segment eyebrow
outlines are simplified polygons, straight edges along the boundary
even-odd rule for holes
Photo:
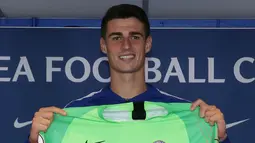
[[[114,36],[118,35],[119,36],[123,34],[120,32],[113,32],[109,34],[108,37]]]
[[[130,32],[132,36],[133,35],[139,35],[143,37],[145,36],[141,33],[139,32]]]
[[[118,36],[116,35],[120,36],[123,34],[120,32],[113,32],[111,33],[110,33],[108,37],[114,36]],[[139,35],[143,37],[145,36],[141,33],[139,32],[130,32],[130,35]]]

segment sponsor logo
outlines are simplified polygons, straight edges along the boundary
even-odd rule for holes
[[[231,123],[226,125],[226,127],[227,129],[235,126],[245,122],[251,119],[246,119],[244,120],[243,120]]]
[[[101,143],[106,142],[104,140],[102,141],[94,142],[97,143]],[[87,139],[85,143],[89,143]]]
[[[161,140],[158,140],[156,141],[152,143],[165,143],[165,142]]]
[[[17,128],[22,128],[26,126],[31,124],[32,122],[33,121],[19,122],[17,117],[16,120],[14,122],[14,127]]]

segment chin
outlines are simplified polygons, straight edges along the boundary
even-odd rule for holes
[[[139,67],[135,67],[131,68],[130,67],[128,68],[117,68],[116,70],[120,73],[134,73],[139,71],[143,68]]]
[[[122,70],[124,69],[117,71],[120,73],[134,73],[138,71],[136,70]]]
[[[130,69],[126,68],[115,68],[114,70],[118,72],[119,73],[132,73],[138,71],[136,69],[132,69],[128,68]]]
[[[110,68],[114,71],[120,73],[135,73],[141,71],[139,70],[143,70],[144,67],[143,64],[131,64],[127,65],[121,64],[114,64],[110,65]]]

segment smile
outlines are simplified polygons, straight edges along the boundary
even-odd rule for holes
[[[132,59],[136,56],[133,54],[129,54],[131,55],[127,55],[119,56],[121,60],[122,59]]]

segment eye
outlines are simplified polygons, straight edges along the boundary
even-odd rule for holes
[[[139,36],[132,36],[132,39],[137,40],[141,39],[140,38]]]
[[[120,36],[116,36],[111,39],[113,40],[121,40],[121,37]]]

